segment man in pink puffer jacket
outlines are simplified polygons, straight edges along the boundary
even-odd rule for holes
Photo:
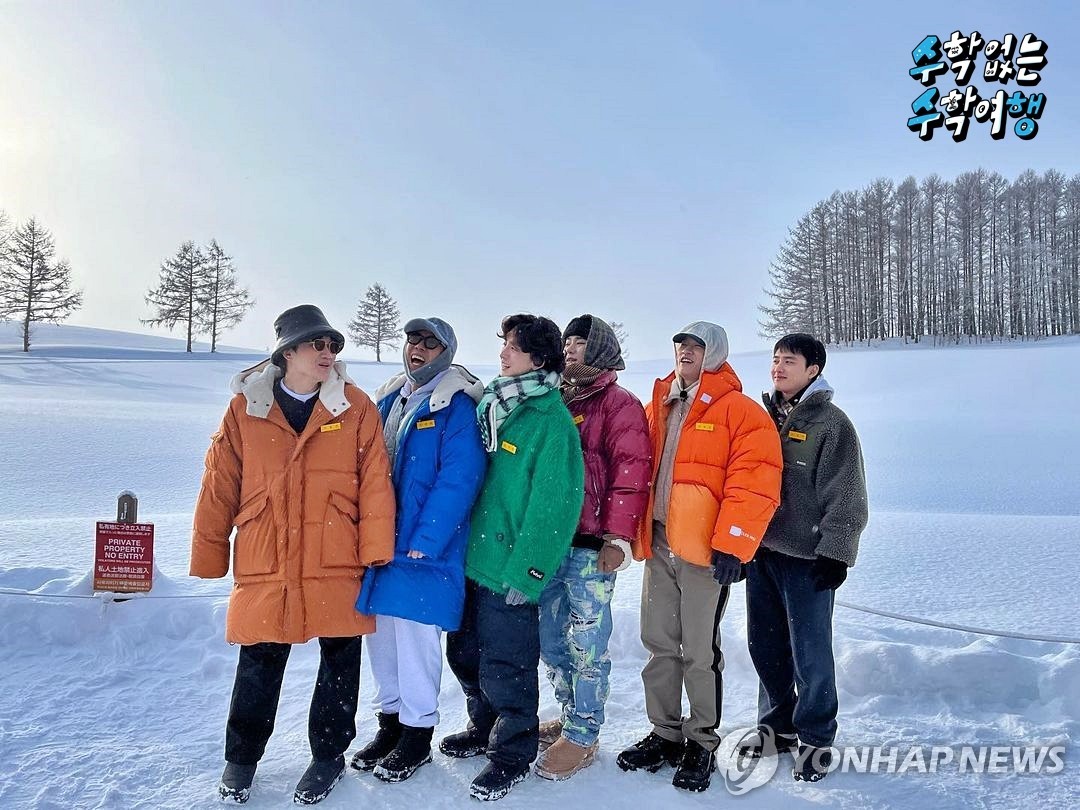
[[[612,628],[610,604],[617,572],[628,566],[632,558],[629,540],[635,536],[647,506],[652,467],[652,449],[645,412],[637,397],[616,383],[617,371],[625,368],[617,338],[609,325],[599,318],[587,314],[572,320],[563,334],[567,365],[562,377],[562,396],[580,432],[585,468],[585,499],[571,551],[541,596],[540,613],[541,655],[563,712],[560,719],[541,724],[540,741],[543,752],[536,763],[536,775],[553,780],[565,780],[594,761],[609,685],[610,660],[607,647]]]

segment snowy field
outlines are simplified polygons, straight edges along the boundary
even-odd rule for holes
[[[897,347],[832,351],[825,374],[861,433],[870,487],[871,521],[836,614],[841,745],[1064,745],[1066,766],[1058,775],[960,774],[954,765],[934,774],[836,773],[818,785],[794,784],[784,761],[770,783],[736,798],[729,796],[719,773],[705,795],[677,793],[669,774],[624,774],[613,764],[616,753],[647,731],[639,672],[646,658],[637,638],[640,565],[621,575],[616,594],[612,690],[598,763],[564,784],[528,779],[499,806],[625,808],[629,790],[643,806],[703,807],[737,799],[742,807],[1071,807],[1080,803],[1080,779],[1073,755],[1080,732],[1080,644],[1007,637],[1079,639],[1080,435],[1070,424],[1079,390],[1080,341],[948,348]],[[190,521],[205,449],[226,405],[228,377],[261,356],[237,353],[187,355],[170,339],[71,327],[40,327],[30,357],[17,350],[14,328],[0,323],[0,434],[5,460],[0,499],[0,763],[0,808],[219,807],[215,791],[236,651],[222,640],[229,580],[201,581],[186,577]],[[121,489],[139,494],[140,520],[155,523],[158,576],[152,594],[117,603],[90,594],[94,520],[112,519]],[[250,807],[290,807],[293,785],[307,764],[306,715],[318,650],[313,643],[293,650],[277,725],[255,781]],[[474,807],[466,788],[482,763],[450,760],[439,755],[406,784],[389,785],[351,771],[324,807]],[[723,732],[752,725],[757,683],[746,648],[742,585],[738,585],[725,620],[726,684]],[[464,727],[464,702],[449,670],[445,671],[440,735]],[[733,355],[732,362],[752,396],[768,383],[768,354]],[[643,399],[669,362],[639,361],[621,377]],[[348,371],[369,392],[397,369],[393,364],[351,363]],[[372,684],[365,670],[358,734],[373,734]],[[861,608],[997,632],[986,636],[876,615]],[[555,715],[550,690],[544,690],[541,716]],[[472,369],[485,380],[494,375],[494,363]]]

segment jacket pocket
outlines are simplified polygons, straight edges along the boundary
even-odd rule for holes
[[[234,542],[234,558],[233,569],[235,577],[262,575],[274,573],[278,568],[277,541],[277,531],[267,491],[263,490],[250,498],[240,511],[234,521],[237,532]]]
[[[340,493],[330,491],[324,518],[324,524],[321,546],[321,562],[324,567],[344,567],[359,568],[359,509],[356,503]]]
[[[685,482],[674,482],[668,508],[667,527],[670,548],[684,560],[699,565],[709,565],[711,561],[711,541],[721,506],[714,493],[704,484]]]

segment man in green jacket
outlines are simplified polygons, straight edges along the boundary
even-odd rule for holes
[[[488,473],[473,510],[466,564],[466,597],[461,629],[448,635],[447,658],[465,693],[470,721],[466,731],[443,738],[439,750],[451,757],[468,757],[487,752],[489,763],[473,782],[469,793],[480,800],[498,800],[527,775],[538,750],[539,597],[549,580],[557,573],[570,547],[582,506],[584,469],[578,431],[562,401],[558,386],[565,362],[560,329],[547,318],[524,314],[507,317],[502,324],[501,373],[486,388],[477,410],[482,438],[489,456]]]

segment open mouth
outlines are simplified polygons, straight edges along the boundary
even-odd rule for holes
[[[417,368],[425,364],[425,357],[416,354],[412,354],[409,358],[410,367]]]

